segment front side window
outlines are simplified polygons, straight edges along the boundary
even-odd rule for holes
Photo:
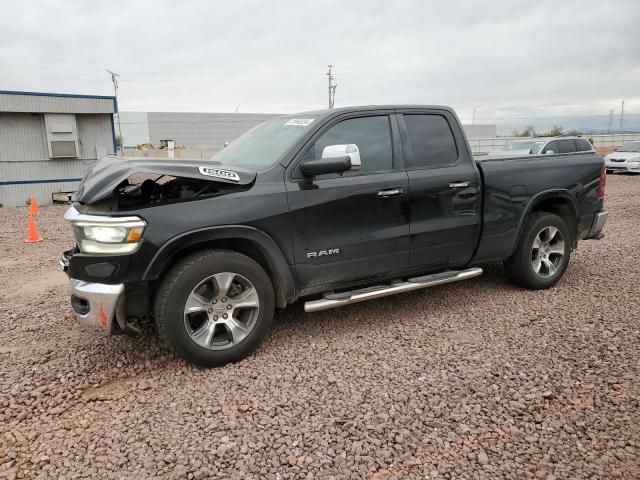
[[[551,141],[553,142],[549,142],[542,152],[543,153],[559,153],[559,149],[558,142],[556,141]]]
[[[455,141],[450,127],[446,119],[440,115],[409,115],[405,114],[403,117],[408,133],[410,146],[412,151],[413,167],[430,167],[450,165],[456,163],[458,157],[458,153]]]
[[[335,145],[354,144],[358,147],[362,164],[360,170],[364,172],[385,171],[393,169],[393,154],[389,120],[388,116],[372,116],[344,120],[335,125],[325,132],[309,149],[305,155],[305,160],[320,159],[325,146]]]

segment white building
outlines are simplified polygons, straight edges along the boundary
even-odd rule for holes
[[[115,97],[107,96],[0,91],[0,203],[4,206],[16,206],[25,205],[28,198],[34,194],[40,204],[52,203],[52,192],[75,191],[81,178],[90,166],[98,159],[109,153],[114,153],[115,139],[113,115],[117,110]]]

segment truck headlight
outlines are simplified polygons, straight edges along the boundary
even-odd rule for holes
[[[134,252],[140,244],[146,224],[144,220],[138,217],[115,217],[81,214],[72,206],[65,214],[65,218],[72,223],[77,243],[81,252],[85,253],[108,254],[124,254]]]

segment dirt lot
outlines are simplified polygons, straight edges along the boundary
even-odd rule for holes
[[[213,370],[198,369],[174,358],[152,335],[101,339],[81,329],[70,313],[66,277],[56,269],[57,256],[73,242],[62,216],[64,207],[43,208],[37,220],[44,243],[24,245],[26,209],[0,208],[0,478],[225,478],[318,479],[341,478],[540,478],[640,478],[640,177],[609,176],[606,203],[611,215],[604,240],[581,243],[562,282],[553,290],[534,292],[511,287],[499,266],[470,281],[316,314],[304,314],[298,305],[278,314],[272,333],[254,356],[240,363]]]

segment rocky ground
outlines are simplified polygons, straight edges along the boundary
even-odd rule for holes
[[[0,208],[0,478],[245,478],[298,479],[502,478],[527,479],[640,478],[640,177],[609,176],[607,190],[608,223],[605,240],[581,243],[563,280],[552,290],[532,292],[510,286],[499,266],[474,280],[314,314],[304,314],[299,305],[278,314],[273,331],[256,354],[240,363],[213,370],[198,369],[179,360],[158,344],[155,334],[102,339],[82,330],[71,313],[65,276],[56,269],[57,256],[73,242],[62,216],[65,207],[43,207],[37,221],[44,243],[25,245],[26,208]]]

